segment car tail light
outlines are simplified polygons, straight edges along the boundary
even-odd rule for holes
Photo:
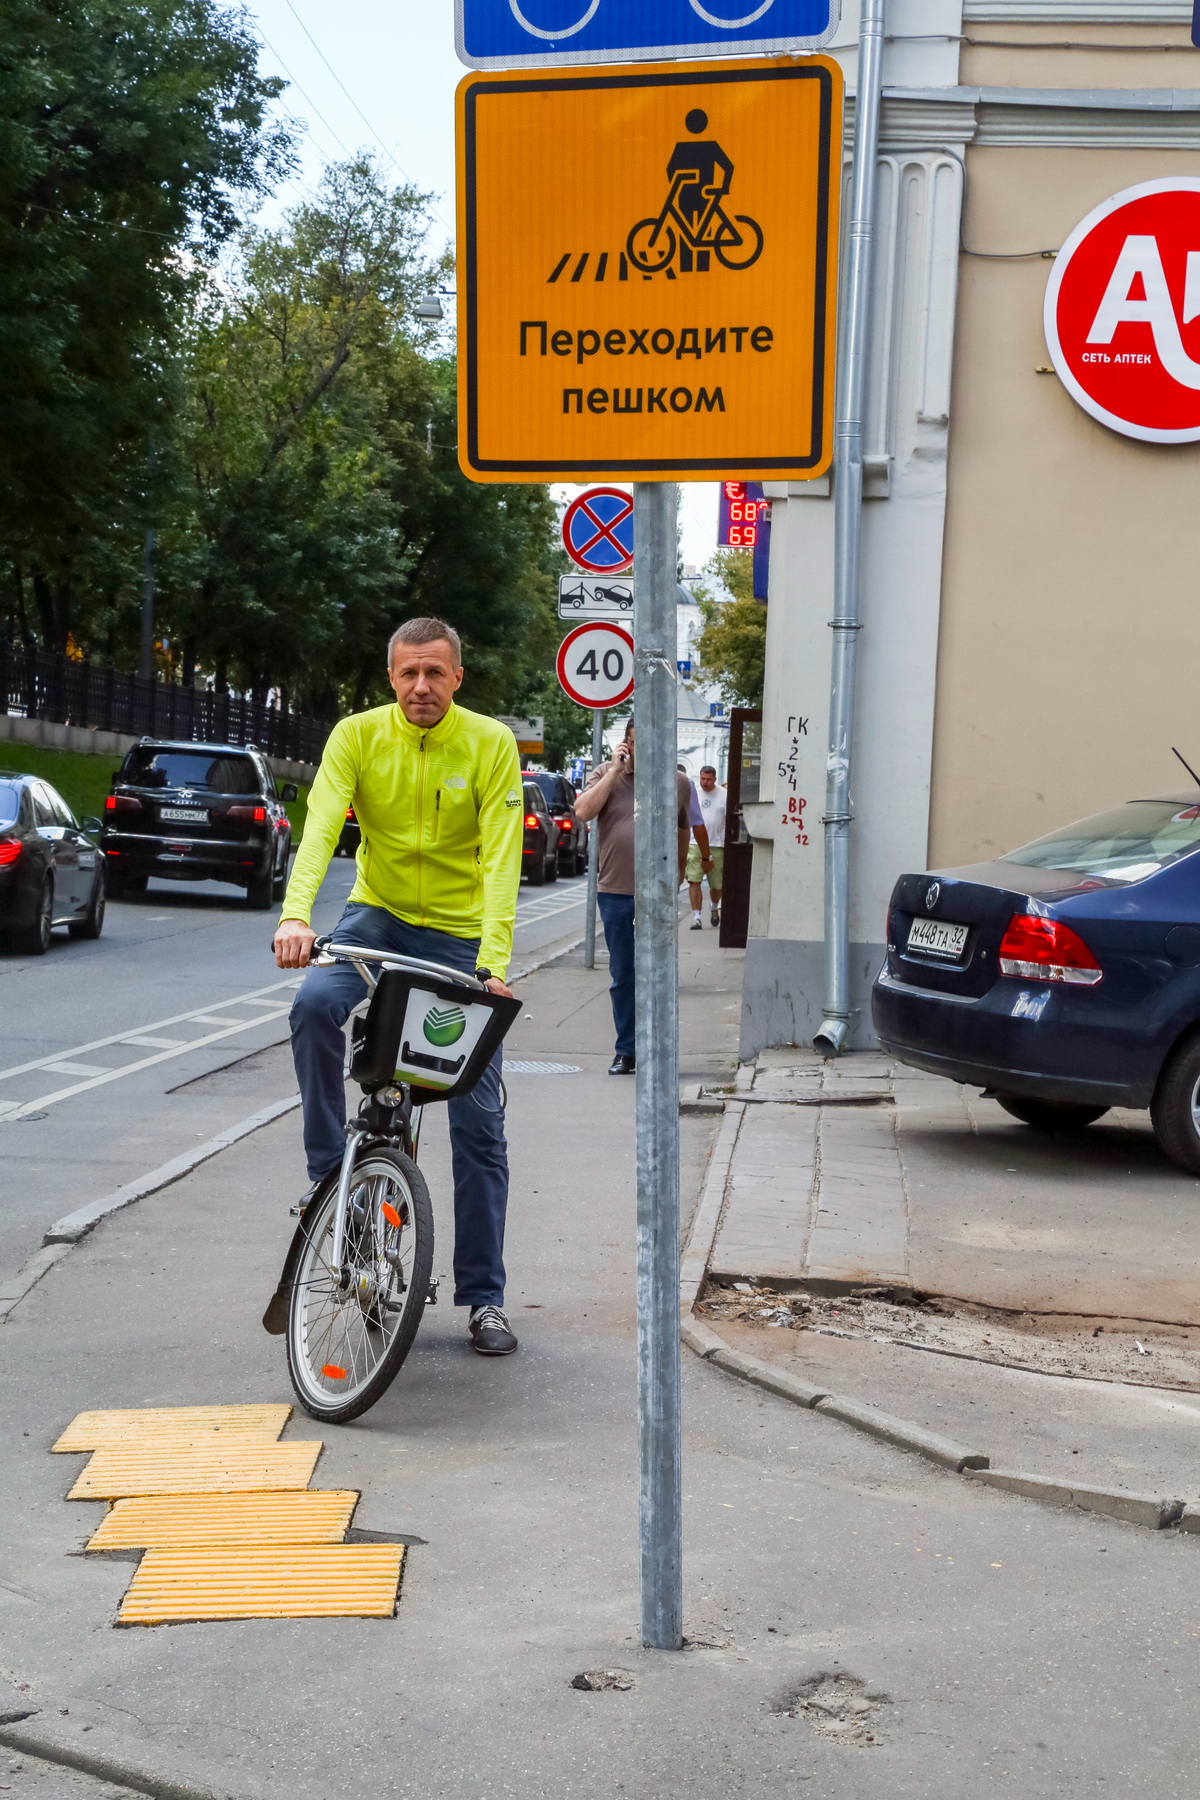
[[[142,810],[142,801],[132,796],[120,794],[109,794],[105,801],[105,812],[113,812]]]
[[[525,816],[524,822],[525,828],[536,828],[540,822],[537,815],[530,813]]]
[[[569,833],[572,827],[572,821],[568,818],[564,818],[558,821],[560,832]]]
[[[999,949],[1000,971],[1005,976],[1091,986],[1101,981],[1103,972],[1089,948],[1074,930],[1060,920],[1017,914],[1010,919]]]
[[[352,807],[347,807],[345,816],[347,821],[355,821],[355,816],[354,811]]]
[[[0,866],[10,865],[18,859],[22,851],[23,846],[19,841],[9,840],[0,840]]]
[[[266,819],[266,810],[264,806],[234,805],[228,808],[226,817],[250,821],[256,823],[263,823]]]

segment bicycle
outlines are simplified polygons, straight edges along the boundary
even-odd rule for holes
[[[353,1017],[350,1074],[365,1094],[357,1116],[348,1122],[343,1158],[303,1206],[277,1288],[262,1320],[267,1331],[285,1336],[289,1376],[305,1412],[325,1423],[344,1423],[370,1408],[388,1388],[411,1350],[426,1304],[435,1304],[433,1212],[428,1187],[416,1163],[423,1106],[465,1095],[475,1086],[520,1009],[520,1001],[493,994],[479,980],[433,962],[318,938],[314,945],[317,964],[350,963],[368,986],[368,1012]]]
[[[680,241],[706,258],[698,266],[702,273],[707,266],[707,252],[712,251],[724,267],[734,272],[751,267],[761,254],[764,242],[761,227],[748,215],[729,216],[720,204],[721,188],[705,188],[707,203],[695,226],[679,211],[678,196],[683,187],[696,185],[700,172],[683,170],[676,172],[660,215],[639,221],[629,231],[626,248],[629,259],[642,274],[660,273],[674,261]],[[669,222],[672,218],[679,229],[679,240]],[[747,236],[738,230],[738,225],[746,227]]]

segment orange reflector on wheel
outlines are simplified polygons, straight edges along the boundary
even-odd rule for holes
[[[390,1203],[385,1201],[381,1205],[381,1211],[385,1220],[394,1227],[398,1229],[402,1228],[402,1220],[398,1212]]]
[[[322,1374],[331,1379],[344,1379],[348,1373],[346,1369],[334,1364],[325,1364],[322,1369]]]

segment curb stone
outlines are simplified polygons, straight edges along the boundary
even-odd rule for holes
[[[238,1800],[235,1796],[157,1776],[113,1757],[44,1739],[31,1732],[0,1726],[0,1745],[44,1762],[76,1769],[97,1779],[158,1800]]]
[[[1178,1522],[1185,1511],[1184,1501],[1120,1490],[1109,1490],[1090,1484],[1056,1482],[1050,1478],[1014,1471],[984,1468],[967,1468],[964,1473],[988,1486],[1055,1504],[1096,1512],[1155,1530],[1160,1530]],[[1195,1531],[1196,1524],[1184,1528]]]
[[[1050,1478],[990,1467],[990,1458],[861,1401],[830,1394],[762,1360],[737,1350],[693,1314],[720,1225],[738,1135],[752,1077],[752,1064],[738,1070],[738,1098],[725,1102],[725,1116],[712,1151],[700,1199],[681,1259],[680,1286],[681,1342],[701,1359],[730,1375],[901,1448],[916,1453],[975,1482],[1054,1505],[1075,1507],[1155,1531],[1175,1526],[1182,1533],[1200,1535],[1200,1503],[1087,1484],[1057,1482]]]

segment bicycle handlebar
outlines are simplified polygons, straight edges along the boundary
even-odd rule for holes
[[[376,963],[388,968],[397,968],[435,979],[465,983],[482,992],[487,992],[486,984],[477,980],[474,976],[441,964],[372,948],[333,943],[331,936],[316,938],[313,947],[315,959],[324,966],[337,961]]]

